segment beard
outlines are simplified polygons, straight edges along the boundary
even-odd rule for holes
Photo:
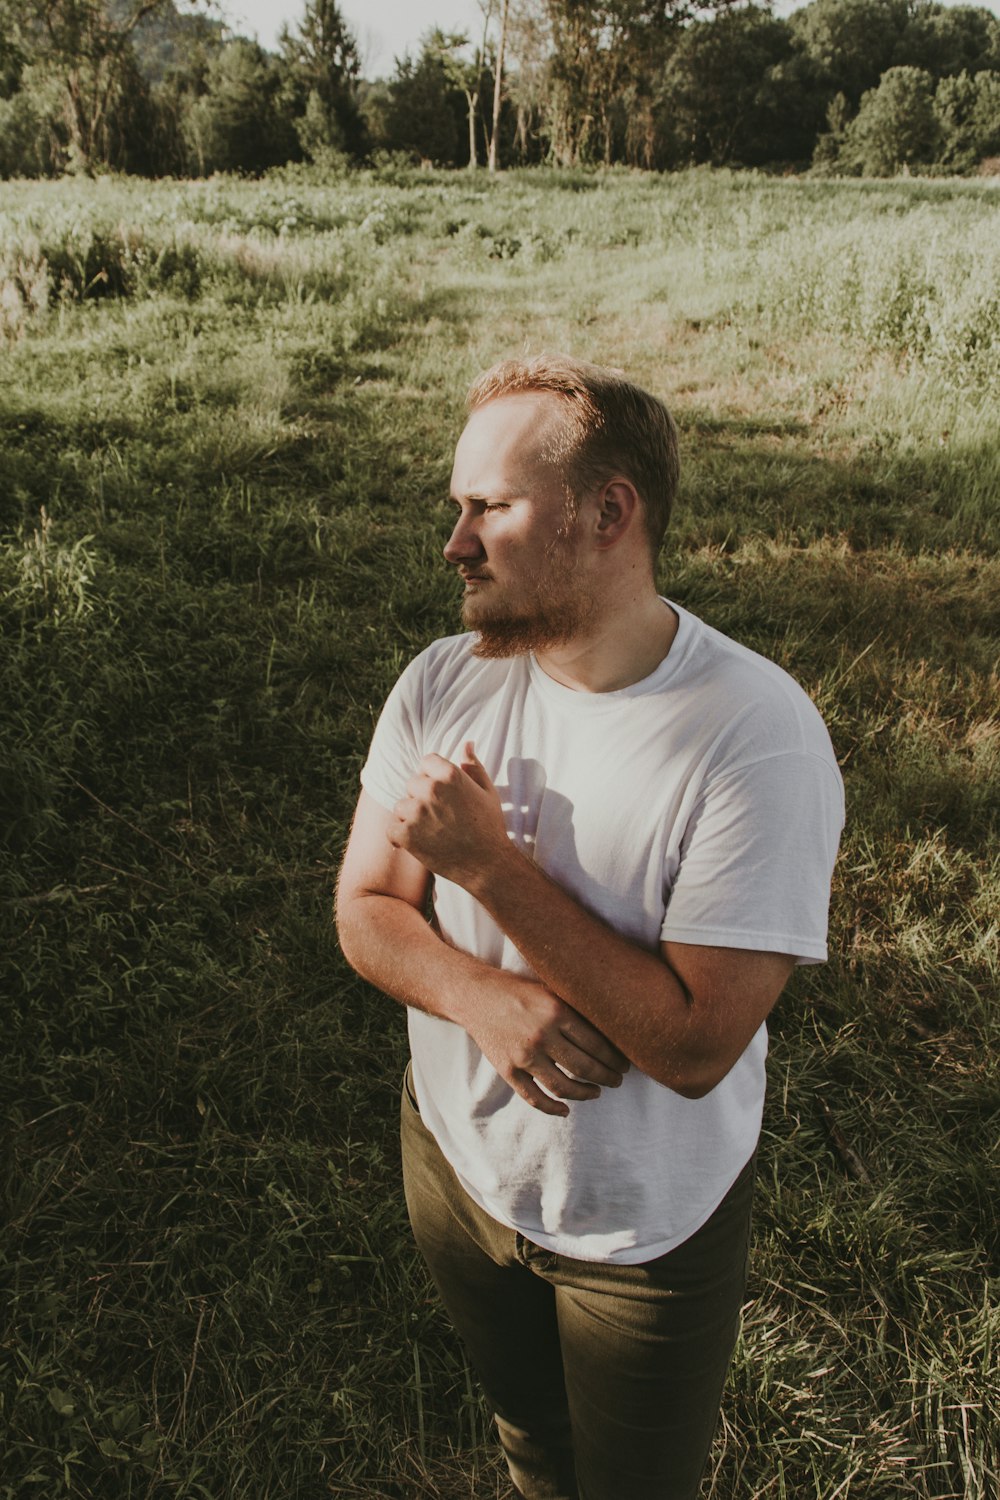
[[[591,594],[565,583],[558,591],[551,583],[543,588],[539,585],[527,599],[507,604],[502,598],[494,603],[474,595],[465,599],[462,606],[462,623],[478,635],[471,654],[482,659],[504,659],[546,650],[565,644],[585,631],[596,614],[596,601]]]

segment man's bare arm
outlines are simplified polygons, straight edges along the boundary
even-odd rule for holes
[[[788,954],[664,942],[655,953],[635,945],[580,905],[511,844],[507,836],[499,800],[490,780],[468,745],[461,768],[437,756],[425,757],[398,807],[389,839],[435,872],[460,884],[487,909],[546,986],[599,1028],[644,1073],[689,1098],[699,1098],[714,1088],[738,1059],[775,1002],[795,963]]]
[[[362,792],[338,882],[337,921],[341,947],[350,964],[368,980],[400,1001],[462,1026],[510,1085],[529,1103],[546,1114],[567,1115],[568,1107],[558,1099],[587,1100],[598,1097],[601,1086],[618,1086],[628,1061],[599,1031],[541,983],[507,973],[447,945],[423,918],[430,877],[428,870],[407,851],[394,847],[388,836],[394,817]]]

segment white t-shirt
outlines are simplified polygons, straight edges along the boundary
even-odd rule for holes
[[[392,690],[376,729],[361,783],[378,803],[392,809],[422,756],[434,752],[457,762],[468,739],[499,790],[510,839],[585,907],[650,952],[663,940],[786,953],[805,963],[825,960],[830,879],[843,820],[843,788],[827,731],[810,698],[783,670],[672,604],[680,623],[669,654],[649,677],[620,691],[593,694],[571,690],[547,676],[532,656],[487,662],[471,655],[472,634],[438,640],[411,663]],[[619,1089],[604,1089],[597,1100],[571,1102],[568,1118],[546,1117],[513,1092],[460,1026],[411,1008],[408,1017],[415,1089],[422,1116],[467,1192],[486,1212],[548,1250],[583,1260],[638,1263],[666,1253],[698,1230],[726,1194],[757,1145],[764,1098],[766,1027],[761,1027],[728,1075],[703,1099],[688,1100],[632,1067]],[[449,943],[505,970],[532,976],[521,954],[478,903],[456,883],[434,879],[436,922]]]

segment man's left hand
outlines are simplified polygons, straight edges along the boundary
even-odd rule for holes
[[[435,753],[424,757],[407,785],[407,794],[394,808],[395,821],[388,836],[392,846],[407,851],[433,873],[468,888],[494,860],[508,856],[512,848],[507,835],[500,798],[488,774],[475,754],[472,741],[465,744],[461,764],[456,764]]]

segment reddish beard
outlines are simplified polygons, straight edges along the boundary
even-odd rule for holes
[[[561,591],[547,589],[543,597],[540,589],[533,599],[512,607],[505,607],[501,599],[494,605],[475,595],[465,598],[462,608],[463,625],[477,633],[472,655],[485,659],[503,659],[549,649],[563,644],[583,633],[596,612],[596,603],[592,595],[565,586]]]
[[[486,581],[482,590],[474,589],[462,601],[462,620],[467,629],[477,632],[472,654],[483,659],[504,659],[561,646],[584,631],[598,610],[592,593],[581,586],[577,577],[577,555],[573,537],[576,503],[569,494],[560,526],[546,546],[533,577],[522,578],[519,590],[513,583],[514,599],[504,597],[505,585],[492,576],[487,565],[480,574]]]

